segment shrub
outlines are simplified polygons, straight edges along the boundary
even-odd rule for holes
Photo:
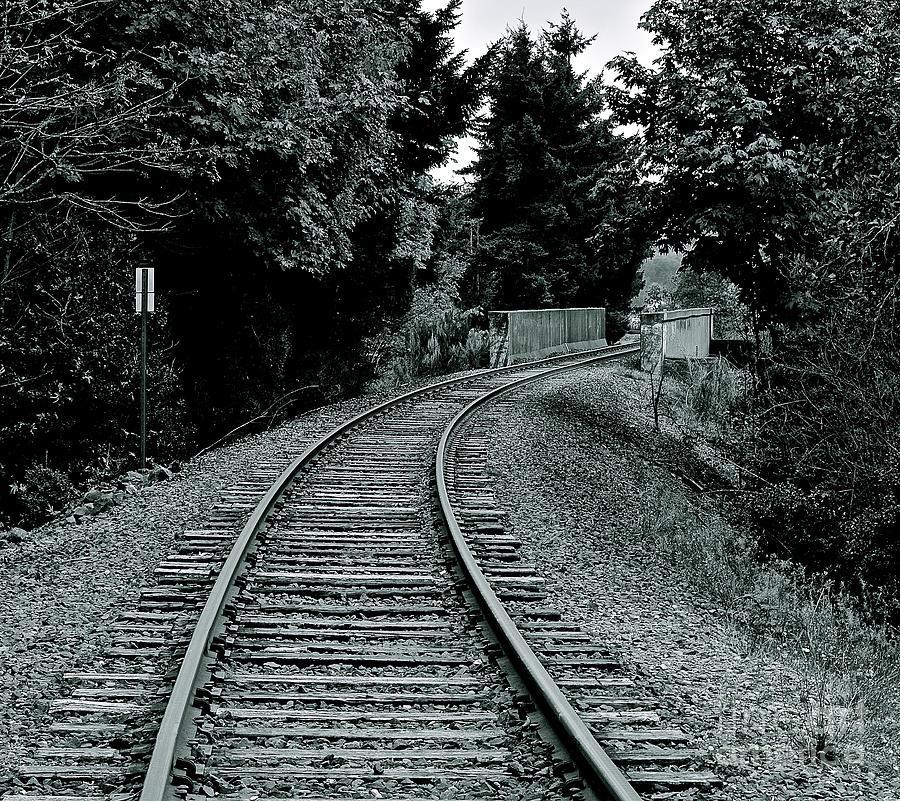
[[[408,343],[407,356],[411,375],[430,375],[463,369],[469,366],[465,353],[465,347],[469,335],[468,314],[451,308],[431,318],[415,320],[411,328],[407,331]]]
[[[29,528],[42,524],[64,508],[74,497],[74,488],[67,475],[50,467],[42,466],[32,466],[25,471],[22,481],[14,485],[12,494],[15,500],[13,511],[13,519]]]
[[[419,376],[434,375],[479,367],[486,363],[489,353],[488,332],[469,326],[477,314],[452,307],[438,307],[428,305],[418,309],[418,316],[411,312],[407,317],[406,324],[393,338],[392,344],[381,342],[378,362],[386,365],[385,377],[396,385]],[[386,357],[387,352],[394,355],[390,358]]]
[[[748,400],[749,374],[745,371],[734,367],[727,360],[721,358],[713,360],[702,359],[670,360],[664,361],[664,379],[662,385],[658,385],[658,380],[653,378],[653,401],[658,401],[661,409],[674,420],[678,420],[685,429],[697,432],[713,440],[720,438],[731,432],[736,412],[744,408]]]
[[[465,345],[465,349],[468,366],[473,369],[489,365],[489,358],[490,348],[488,331],[472,328],[468,333]]]
[[[616,309],[607,309],[606,314],[606,338],[609,344],[614,344],[620,340],[629,330],[630,324],[628,314]]]

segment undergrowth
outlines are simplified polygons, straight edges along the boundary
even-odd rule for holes
[[[391,368],[398,384],[417,376],[441,374],[480,366],[488,350],[487,333],[470,327],[470,314],[453,309],[434,316],[410,321],[405,331],[406,347],[392,359]]]
[[[798,566],[784,561],[764,560],[752,540],[724,520],[721,512],[707,503],[695,503],[673,488],[661,487],[659,492],[645,497],[641,531],[648,545],[671,561],[746,635],[749,652],[778,658],[785,666],[781,684],[785,700],[799,701],[802,717],[791,721],[798,747],[817,761],[867,759],[896,765],[900,754],[900,644],[890,627],[865,621],[865,609],[859,601],[820,575],[807,576]]]
[[[664,367],[666,377],[662,392],[668,396],[665,406],[672,417],[689,430],[699,430],[710,439],[716,440],[726,435],[731,428],[734,411],[743,403],[746,396],[748,381],[746,373],[735,368],[725,358],[707,359],[668,360]]]
[[[641,529],[647,544],[679,568],[692,584],[714,603],[745,638],[749,653],[779,660],[784,667],[779,682],[787,726],[794,735],[798,749],[815,761],[864,761],[897,768],[900,764],[900,644],[895,630],[872,615],[866,597],[854,596],[822,574],[812,574],[793,562],[767,557],[747,528],[729,524],[735,504],[686,497],[682,489],[665,486],[645,495]],[[730,436],[733,414],[746,396],[747,381],[741,373],[720,360],[666,365],[667,377],[663,388],[665,416],[683,433],[700,434],[708,441],[720,441]]]
[[[488,360],[489,348],[488,331],[479,325],[481,318],[480,309],[464,310],[459,308],[454,298],[445,288],[423,289],[416,291],[411,309],[398,323],[396,327],[370,343],[371,359],[380,384],[393,388],[421,376],[432,376],[485,366]]]

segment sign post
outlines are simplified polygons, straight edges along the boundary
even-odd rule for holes
[[[146,468],[147,414],[147,315],[155,311],[154,268],[136,268],[135,298],[135,311],[141,315],[141,379],[140,402],[140,441],[141,456],[140,465],[142,470]]]

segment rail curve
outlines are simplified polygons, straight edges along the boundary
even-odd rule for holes
[[[299,472],[330,446],[363,422],[408,400],[471,381],[471,377],[451,379],[409,392],[369,409],[336,428],[314,443],[285,470],[259,503],[240,533],[203,609],[190,642],[163,717],[141,792],[140,801],[168,801],[172,796],[172,775],[178,748],[184,745],[185,729],[195,695],[204,677],[204,669],[211,658],[208,651],[249,549],[267,517]],[[588,765],[615,801],[633,801],[639,798],[598,746],[590,747],[585,740],[593,738],[575,714],[549,678],[540,677],[534,683],[559,716],[562,729],[573,734],[579,762]],[[574,360],[567,354],[533,363],[489,370],[478,374],[478,378],[536,368],[545,373],[543,366],[561,361],[569,362],[553,371],[572,369],[594,361],[635,353],[638,347],[630,345],[606,347],[601,353]],[[444,487],[441,504],[452,530],[454,518]],[[527,645],[510,640],[515,659],[525,656]],[[526,670],[533,669],[538,677],[542,668],[533,656],[522,664]],[[492,594],[482,575],[478,593],[481,598]],[[470,568],[466,568],[475,586],[479,585],[478,575]],[[443,449],[446,445],[446,432],[440,444]],[[534,380],[537,376],[528,375],[523,380]],[[465,565],[464,550],[459,554]],[[438,471],[439,491],[442,473]]]
[[[38,758],[58,761],[26,766],[21,775],[44,795],[9,795],[4,798],[81,801],[133,798],[140,782],[140,801],[172,801],[178,797],[196,801],[205,796],[260,797],[238,782],[256,776],[272,797],[348,798],[373,777],[411,791],[396,798],[420,798],[436,773],[454,785],[459,801],[494,792],[522,798],[524,764],[534,757],[534,745],[507,709],[522,703],[508,685],[494,685],[496,666],[484,657],[486,644],[445,564],[452,547],[436,532],[435,509],[441,508],[458,563],[493,630],[532,695],[527,708],[539,707],[568,753],[550,759],[527,791],[529,799],[559,798],[559,771],[604,799],[632,801],[640,798],[523,637],[469,546],[453,508],[455,489],[448,487],[447,468],[459,432],[480,408],[522,384],[637,351],[628,344],[450,378],[372,407],[318,439],[288,464],[268,461],[238,483],[208,529],[187,532],[183,549],[159,568],[160,588],[144,593],[148,602],[121,627],[134,638],[112,649],[99,672],[72,675],[92,684],[54,706],[69,717],[49,728],[63,738],[38,749]],[[154,690],[165,706],[146,721],[135,683],[152,688],[147,657],[175,616],[187,627],[154,663],[178,665]],[[575,652],[586,637],[542,623],[543,607],[531,605],[531,635],[567,639],[573,644],[549,650]],[[612,721],[637,719],[638,712],[602,712]],[[130,712],[131,723],[103,717]],[[670,741],[673,732],[656,730],[658,741]],[[436,483],[437,500],[427,492],[429,477]],[[116,777],[123,768],[130,778],[122,785]],[[632,737],[631,730],[619,729],[618,739]]]
[[[474,400],[459,412],[445,430],[438,445],[436,460],[436,480],[441,512],[448,527],[454,548],[467,581],[471,587],[486,618],[515,666],[519,675],[579,766],[585,779],[602,797],[611,801],[640,801],[640,796],[607,754],[565,696],[530,646],[498,597],[466,540],[451,501],[447,476],[450,441],[464,423],[483,407],[500,396],[521,388],[525,384],[571,370],[578,365],[568,365],[548,370],[537,376],[528,376],[503,387],[499,387]]]

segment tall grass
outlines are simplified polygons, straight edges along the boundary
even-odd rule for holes
[[[684,361],[668,361],[665,368],[674,383],[672,390],[678,417],[689,428],[699,429],[714,438],[730,430],[733,412],[746,396],[747,382],[746,374],[729,364],[724,358],[711,359],[688,359]],[[676,399],[679,389],[684,394],[679,404]]]
[[[786,728],[793,734],[797,748],[818,762],[862,760],[900,769],[900,640],[895,629],[871,621],[863,602],[821,575],[810,575],[794,563],[766,558],[751,535],[729,524],[723,510],[708,500],[686,496],[683,490],[665,485],[645,494],[641,531],[648,547],[659,553],[723,613],[741,635],[749,652],[781,664],[777,684]],[[683,430],[713,441],[731,434],[735,413],[749,396],[750,375],[721,360],[666,361],[660,408]]]
[[[749,651],[779,659],[785,667],[779,685],[788,719],[799,747],[817,761],[866,759],[896,766],[900,755],[900,649],[895,632],[885,626],[869,624],[862,619],[859,603],[821,576],[808,576],[792,563],[762,560],[756,546],[741,532],[730,526],[712,506],[696,503],[664,485],[655,493],[646,494],[642,518],[642,532],[646,543],[672,563],[746,635]]]

